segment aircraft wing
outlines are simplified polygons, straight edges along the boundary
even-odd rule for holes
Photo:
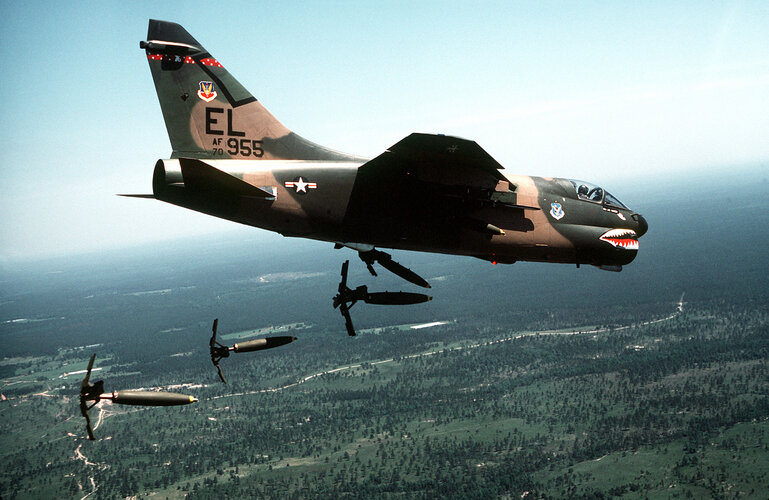
[[[274,193],[267,192],[240,179],[216,168],[198,159],[181,157],[179,162],[183,180],[183,187],[191,192],[206,193],[210,196],[215,195],[226,197],[241,197],[271,200],[275,199]],[[119,194],[118,196],[138,198],[156,199],[155,194]]]
[[[504,178],[498,171],[504,168],[474,141],[451,136],[417,133],[413,133],[388,149],[385,155],[390,156],[392,161],[406,163],[421,169],[436,168],[451,176],[451,171],[458,168],[473,176],[503,180]],[[450,184],[452,179],[445,179]]]
[[[450,136],[413,133],[360,167],[350,199],[345,224],[374,241],[402,241],[414,238],[439,242],[445,245],[454,244],[462,227],[492,236],[505,234],[503,224],[508,228],[528,228],[529,224],[525,219],[524,210],[539,210],[539,208],[517,204],[517,186],[509,182],[501,173],[502,166],[474,141]],[[486,208],[501,207],[510,209],[502,220],[490,220]]]
[[[390,199],[405,197],[418,200],[460,198],[465,201],[478,202],[482,205],[500,205],[511,208],[539,210],[539,207],[531,207],[517,204],[517,186],[509,183],[499,171],[504,168],[474,141],[451,136],[413,133],[397,143],[380,155],[361,166],[356,184],[359,193],[365,193],[364,199],[373,201],[370,191],[388,189],[392,191]]]

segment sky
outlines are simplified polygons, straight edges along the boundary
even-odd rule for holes
[[[0,263],[116,249],[182,237],[260,230],[241,226],[156,201],[116,197],[116,193],[150,193],[154,161],[170,156],[170,146],[146,59],[137,42],[146,38],[148,18],[179,22],[286,126],[304,137],[337,150],[373,157],[412,132],[441,133],[475,140],[511,173],[584,179],[608,187],[627,179],[667,179],[673,172],[700,175],[769,161],[769,1],[755,1],[419,2],[310,1],[306,2],[5,2],[0,22],[0,51],[6,70],[2,124],[6,144],[0,150]]]

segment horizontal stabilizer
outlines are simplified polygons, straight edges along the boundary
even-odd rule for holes
[[[118,194],[117,196],[125,197],[129,197],[147,199],[155,199],[155,196],[152,194]]]
[[[233,195],[248,197],[270,199],[275,199],[273,194],[258,188],[246,182],[216,168],[200,160],[188,158],[180,158],[179,161],[185,188],[193,190],[222,192]]]

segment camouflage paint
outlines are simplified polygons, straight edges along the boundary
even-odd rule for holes
[[[302,138],[285,127],[178,24],[150,20],[147,40],[139,45],[145,49],[173,149],[171,159],[157,161],[152,190],[157,199],[222,218],[284,234],[340,243],[473,256],[494,262],[511,263],[520,260],[584,264],[613,267],[629,264],[638,252],[638,239],[648,228],[644,219],[630,210],[580,198],[573,184],[567,180],[502,174],[500,165],[474,141],[441,135],[411,134],[372,160],[331,150]]]

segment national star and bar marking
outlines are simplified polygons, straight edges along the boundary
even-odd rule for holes
[[[302,192],[307,193],[307,189],[317,189],[317,183],[313,182],[306,182],[301,176],[293,181],[285,181],[283,185],[287,188],[295,188],[297,193]]]

